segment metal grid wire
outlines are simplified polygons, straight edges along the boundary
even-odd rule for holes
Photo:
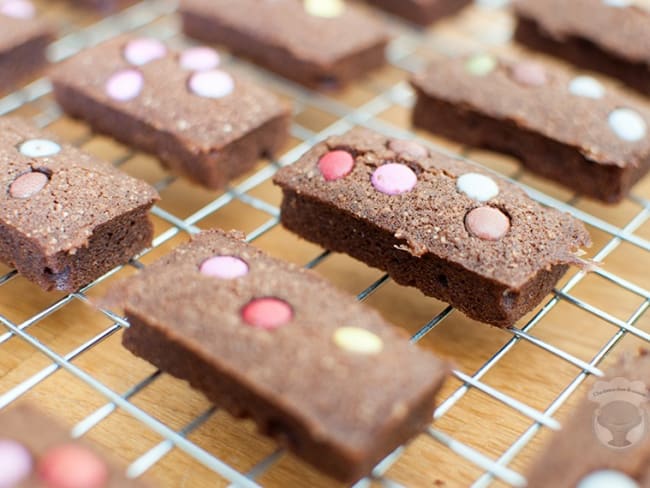
[[[525,478],[507,466],[542,427],[558,430],[559,424],[552,416],[589,375],[603,375],[597,366],[627,333],[650,343],[650,334],[634,326],[650,307],[650,291],[604,269],[597,269],[593,272],[608,282],[607,286],[620,288],[640,297],[640,306],[624,321],[570,293],[586,277],[584,272],[577,272],[520,328],[512,327],[506,330],[512,336],[473,373],[452,372],[462,385],[440,403],[435,412],[435,420],[447,415],[470,390],[476,390],[527,418],[528,426],[496,460],[481,453],[481,449],[465,444],[437,428],[435,423],[424,434],[481,469],[482,474],[473,485],[479,487],[487,486],[497,479],[514,486],[524,486]],[[175,449],[181,450],[235,486],[250,487],[259,486],[255,480],[272,466],[283,455],[281,448],[261,460],[249,471],[243,474],[188,439],[188,435],[208,420],[218,410],[212,406],[177,432],[130,401],[162,376],[158,370],[123,392],[116,392],[72,362],[129,324],[110,310],[101,310],[113,323],[96,336],[66,354],[59,354],[29,333],[30,329],[52,314],[76,301],[90,303],[87,291],[116,273],[116,269],[75,293],[63,297],[18,324],[0,314],[0,322],[8,329],[0,338],[0,347],[14,336],[18,336],[49,358],[49,365],[9,390],[0,393],[0,409],[5,408],[62,368],[105,397],[107,403],[79,422],[72,430],[73,437],[81,437],[120,408],[161,436],[164,440],[131,462],[127,472],[130,477],[139,477]],[[130,266],[142,268],[141,257],[182,233],[192,234],[198,232],[200,223],[234,201],[239,201],[267,215],[269,219],[246,237],[252,242],[279,224],[279,209],[249,192],[270,179],[279,167],[293,162],[316,142],[359,124],[393,136],[411,136],[402,129],[380,119],[377,115],[394,106],[410,107],[412,95],[404,80],[389,86],[372,86],[375,97],[358,107],[350,107],[327,96],[313,93],[266,73],[265,78],[273,89],[293,99],[297,115],[307,106],[314,107],[333,117],[336,121],[317,133],[294,122],[291,133],[300,143],[276,161],[270,161],[261,169],[186,218],[179,217],[157,206],[151,212],[172,226],[155,238],[152,247],[130,262]],[[542,412],[483,382],[483,377],[521,341],[529,343],[574,366],[573,378]],[[124,32],[138,31],[180,44],[184,43],[170,14],[175,10],[176,2],[168,0],[150,0],[79,30],[73,30],[51,46],[50,59],[57,62],[85,48]],[[612,325],[612,334],[588,362],[533,335],[533,329],[561,302],[568,303]],[[636,208],[635,215],[621,228],[575,207],[577,196],[565,203],[517,181],[535,199],[543,204],[568,212],[608,236],[607,243],[593,255],[596,261],[602,261],[624,242],[650,254],[650,242],[634,233],[650,218],[650,201],[635,195],[629,198]],[[36,107],[35,122],[43,128],[58,120],[62,114],[48,95],[52,89],[44,78],[0,101],[0,116],[25,106]],[[402,70],[415,71],[424,62],[416,54],[424,41],[422,34],[392,20],[398,34],[389,47],[389,63]],[[398,449],[376,466],[369,478],[359,481],[355,486],[369,486],[374,480],[389,486],[401,486],[384,475],[400,458],[404,447]],[[450,306],[422,326],[411,338],[415,343],[442,323],[454,311]],[[364,300],[390,279],[383,275],[359,294],[358,299]],[[306,264],[308,268],[316,267],[329,257],[326,250]],[[10,282],[17,274],[13,270],[0,278],[0,288]],[[155,184],[160,191],[175,181],[168,177]],[[131,153],[113,162],[118,165],[129,161],[136,154]],[[75,141],[79,146],[89,139]],[[436,147],[439,151],[449,153],[444,148]],[[521,173],[512,175],[515,180]]]

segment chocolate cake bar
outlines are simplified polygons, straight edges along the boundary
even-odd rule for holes
[[[339,0],[280,0],[261,2],[257,0],[182,0],[180,8],[184,32],[189,36],[205,42],[212,42],[225,45],[236,54],[248,57],[258,64],[285,77],[313,88],[336,89],[386,63],[384,53],[388,38],[387,30],[382,24],[359,6]]]
[[[112,166],[71,146],[57,143],[55,139],[18,118],[0,118],[0,184],[3,189],[0,193],[0,261],[17,269],[20,273],[46,290],[58,290],[71,292],[97,278],[116,266],[124,263],[151,243],[154,228],[148,217],[148,210],[158,198],[156,191],[146,183],[126,175]]]
[[[650,95],[650,7],[634,1],[588,0],[519,0],[513,5],[518,22],[514,38],[520,43],[528,47],[566,60],[582,68],[597,71],[619,79],[631,87],[646,95]]]
[[[417,93],[417,100],[413,113],[413,125],[468,145],[485,147],[514,155],[530,170],[564,185],[576,192],[610,203],[617,202],[624,198],[634,184],[645,175],[650,167],[650,105],[636,97],[632,97],[609,83],[587,76],[579,76],[572,71],[553,63],[523,59],[499,59],[490,55],[479,54],[468,57],[437,62],[413,79],[412,83]]]
[[[466,6],[470,4],[472,0],[369,0],[370,3],[417,24],[422,25],[427,25],[431,24],[456,13]]]
[[[544,488],[554,486],[585,488],[646,488],[650,486],[650,438],[648,434],[649,409],[648,402],[650,378],[650,357],[644,352],[639,356],[627,355],[621,358],[616,366],[609,371],[607,377],[592,384],[588,396],[564,424],[563,429],[552,438],[545,451],[532,468],[528,476],[528,488]]]
[[[281,219],[285,227],[306,239],[335,252],[343,252],[372,266],[384,270],[399,284],[417,287],[425,294],[447,302],[476,320],[503,327],[511,325],[538,304],[567,270],[569,264],[578,263],[575,253],[583,246],[590,244],[589,235],[581,223],[568,215],[540,206],[514,185],[499,179],[473,165],[432,152],[415,142],[389,138],[362,128],[357,128],[344,135],[330,138],[314,147],[296,163],[280,170],[273,181],[282,188],[284,196]]]
[[[273,156],[288,139],[289,108],[270,92],[245,78],[220,69],[218,55],[214,50],[203,47],[191,48],[181,53],[171,52],[163,42],[147,38],[119,37],[97,47],[84,51],[53,70],[52,78],[56,99],[69,115],[83,119],[99,132],[105,133],[124,143],[155,155],[173,172],[211,189],[223,187],[228,181],[252,168],[261,156]]]
[[[28,0],[0,0],[0,95],[6,94],[17,88],[22,83],[29,81],[47,66],[46,47],[54,38],[53,29],[44,21],[37,18],[37,12],[35,6]]]
[[[128,479],[122,471],[99,455],[97,451],[86,442],[77,440],[72,440],[64,428],[29,405],[22,405],[0,414],[0,486],[10,488],[55,488],[73,487],[96,488],[144,488],[144,482]]]
[[[300,457],[330,475],[348,483],[368,474],[375,464],[397,447],[430,425],[435,396],[449,368],[431,354],[410,343],[404,332],[388,324],[378,313],[332,286],[313,272],[273,258],[242,241],[240,236],[215,230],[203,233],[126,282],[120,293],[124,295],[124,308],[130,324],[123,337],[123,346],[164,371],[185,380],[205,394],[207,398],[234,415],[253,418],[261,431],[273,437]]]

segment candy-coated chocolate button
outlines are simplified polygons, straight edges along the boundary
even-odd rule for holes
[[[484,175],[476,173],[468,173],[461,176],[457,179],[457,187],[459,191],[465,194],[469,197],[478,201],[483,202],[487,201],[495,197],[499,194],[499,188],[493,179]]]
[[[320,171],[326,181],[331,181],[339,179],[348,175],[354,167],[355,161],[352,155],[346,151],[339,150],[329,152],[320,158],[318,165]]]
[[[548,75],[544,67],[538,63],[530,62],[522,62],[514,65],[511,70],[511,76],[516,82],[522,85],[535,87],[545,85],[548,81]]]
[[[605,94],[605,90],[602,84],[594,78],[589,76],[578,76],[571,81],[569,85],[569,92],[574,95],[588,98],[601,99]]]
[[[36,171],[26,173],[16,178],[10,186],[9,191],[11,197],[21,199],[28,199],[41,191],[49,181],[48,177],[44,173]]]
[[[334,334],[333,339],[337,346],[349,352],[366,355],[370,355],[377,354],[383,350],[383,342],[377,335],[365,329],[356,327],[341,327],[336,330]]]
[[[343,14],[345,10],[345,4],[343,0],[304,0],[304,6],[305,10],[309,15],[326,18],[336,18]]]
[[[128,101],[136,98],[140,93],[144,85],[144,79],[141,73],[136,70],[128,69],[117,72],[109,78],[105,86],[106,92],[110,98],[119,101]]]
[[[53,141],[45,139],[31,139],[23,142],[19,147],[19,152],[25,156],[33,158],[39,158],[53,156],[61,151],[61,146]]]
[[[646,123],[639,113],[631,109],[625,108],[619,108],[610,113],[609,118],[609,123],[610,127],[617,135],[621,139],[632,142],[640,140],[646,136],[647,128]]]
[[[429,153],[427,149],[422,145],[414,141],[394,139],[390,141],[389,148],[397,154],[408,155],[415,158],[423,158],[427,157]]]
[[[13,488],[17,486],[31,474],[33,462],[30,452],[21,444],[15,441],[8,439],[0,439],[0,488]]]
[[[48,488],[104,488],[108,481],[108,469],[105,463],[92,452],[84,447],[73,444],[64,444],[51,449],[45,453],[38,464],[38,475]]]
[[[134,66],[141,66],[155,60],[165,57],[167,50],[166,46],[161,41],[150,38],[140,38],[129,41],[124,50],[124,56],[127,61]]]
[[[205,46],[199,46],[186,49],[180,56],[180,64],[181,68],[190,71],[205,71],[215,69],[220,63],[220,57],[216,50]]]
[[[204,261],[200,267],[200,272],[207,276],[228,280],[238,278],[244,276],[248,273],[249,268],[246,262],[234,256],[214,256]]]
[[[633,479],[621,472],[614,470],[600,470],[591,473],[583,478],[577,485],[576,488],[639,488],[640,485]]]
[[[280,299],[271,297],[264,297],[255,299],[248,303],[242,311],[242,315],[245,322],[254,327],[268,330],[272,330],[286,324],[292,320],[293,316],[293,311],[290,305],[286,302]]]
[[[202,97],[216,99],[228,96],[234,91],[235,85],[233,78],[227,73],[222,70],[212,70],[194,73],[191,77],[189,83],[190,90],[195,94]]]
[[[8,0],[3,3],[0,3],[0,14],[14,18],[21,19],[30,19],[34,17],[36,12],[34,5],[28,0]]]
[[[492,56],[485,54],[478,54],[469,58],[466,62],[465,67],[467,71],[471,74],[475,76],[485,76],[493,71],[497,66],[497,60]]]
[[[486,206],[477,208],[471,211],[466,215],[465,222],[468,231],[475,236],[485,240],[497,241],[507,234],[510,227],[510,220],[503,212],[495,208]]]
[[[404,164],[396,163],[388,163],[377,168],[372,174],[371,181],[376,190],[389,195],[398,195],[412,190],[415,186],[417,182],[417,177],[413,170]]]

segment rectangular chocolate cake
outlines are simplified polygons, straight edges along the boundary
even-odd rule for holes
[[[56,99],[66,112],[89,123],[94,130],[110,135],[122,142],[155,155],[172,171],[210,189],[222,188],[229,180],[250,170],[262,156],[272,156],[282,148],[288,139],[290,108],[273,94],[252,81],[219,68],[219,55],[211,48],[195,47],[180,53],[171,52],[162,41],[148,38],[120,37],[83,52],[53,69],[52,78]]]
[[[44,69],[47,64],[46,53],[46,46],[55,39],[52,27],[44,21],[38,18],[36,8],[29,0],[5,0],[0,2],[0,97],[18,88],[20,84],[29,81]]]
[[[314,0],[280,0],[261,2],[257,0],[182,0],[180,8],[184,32],[189,36],[202,41],[223,44],[236,54],[250,58],[256,63],[285,77],[313,88],[336,89],[362,76],[385,63],[384,51],[389,38],[385,26],[360,7],[351,2]]]
[[[646,488],[650,486],[650,438],[648,434],[649,411],[650,357],[644,350],[639,357],[629,354],[622,357],[616,365],[607,372],[607,376],[591,385],[587,397],[564,424],[562,430],[553,437],[544,452],[528,474],[528,488],[540,488],[566,486],[584,488]]]
[[[60,144],[52,137],[19,118],[0,118],[0,202],[0,260],[46,290],[74,291],[128,260],[151,243],[154,228],[148,217],[148,210],[158,198],[157,192],[151,186],[120,171],[109,164],[66,144]]]
[[[370,3],[417,24],[422,25],[429,25],[451,15],[455,14],[467,5],[471,4],[471,0],[369,0]]]
[[[284,190],[281,219],[284,226],[304,238],[335,252],[343,252],[372,266],[384,270],[399,284],[417,287],[425,294],[447,302],[474,319],[501,327],[510,326],[541,302],[572,263],[580,263],[575,254],[583,246],[590,245],[590,238],[582,223],[566,214],[540,206],[514,185],[495,177],[476,166],[432,152],[415,142],[389,138],[363,128],[356,128],[344,135],[332,137],[317,145],[294,164],[280,170],[273,181]]]
[[[29,405],[22,405],[0,413],[0,486],[10,488],[62,488],[66,487],[91,488],[145,488],[144,482],[128,479],[123,471],[99,454],[97,450],[84,441],[71,439],[65,428]]]
[[[215,230],[203,232],[125,283],[117,295],[122,295],[126,315],[131,325],[124,333],[123,346],[164,371],[185,380],[205,394],[209,400],[236,416],[251,417],[262,431],[317,468],[342,481],[351,482],[369,473],[375,464],[400,445],[426,428],[431,423],[435,397],[449,368],[430,353],[412,344],[404,332],[386,322],[378,313],[332,286],[313,272],[273,258],[244,242],[239,236]]]
[[[516,41],[528,47],[566,60],[584,69],[597,71],[619,79],[631,87],[646,95],[650,95],[650,4],[632,1],[592,0],[518,0],[513,4],[518,23],[514,36]]]
[[[589,76],[582,76],[555,63],[520,58],[504,59],[485,54],[478,55],[434,63],[411,80],[418,97],[412,115],[414,125],[464,144],[497,150],[516,156],[527,169],[564,185],[578,193],[610,203],[618,202],[626,196],[632,186],[650,170],[650,104],[623,92],[614,85]]]

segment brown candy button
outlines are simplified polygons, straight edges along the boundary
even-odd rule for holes
[[[518,83],[525,86],[531,86],[535,87],[545,85],[548,81],[548,75],[544,67],[538,63],[530,62],[521,62],[513,66],[511,70],[511,77]]]
[[[508,233],[510,226],[510,220],[503,212],[495,208],[486,206],[474,209],[467,214],[465,220],[465,224],[468,231],[475,236],[485,240],[497,241]]]
[[[395,139],[390,141],[389,145],[389,149],[393,151],[398,154],[404,154],[409,155],[416,158],[424,158],[428,156],[428,151],[425,147],[418,143],[413,141],[405,140]]]
[[[13,183],[10,186],[9,192],[11,197],[21,199],[26,199],[33,196],[42,190],[49,181],[48,177],[43,172],[33,171],[22,175],[15,179]]]

